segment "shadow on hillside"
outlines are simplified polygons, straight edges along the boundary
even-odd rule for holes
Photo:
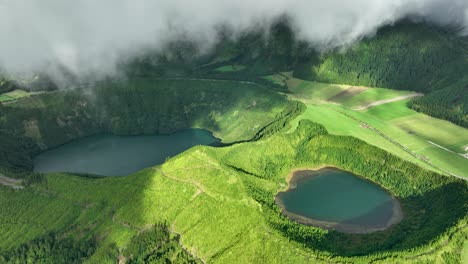
[[[304,233],[294,232],[292,228],[280,230],[287,236],[309,247],[329,252],[334,255],[345,256],[358,256],[387,251],[393,251],[408,250],[422,246],[434,240],[455,225],[462,218],[468,213],[468,198],[466,194],[466,185],[462,182],[453,182],[428,192],[420,196],[412,196],[401,200],[401,202],[405,215],[402,221],[386,230],[367,234],[347,234],[334,231],[330,231],[322,237],[315,236],[308,236]],[[292,222],[292,226],[298,226],[298,223]]]

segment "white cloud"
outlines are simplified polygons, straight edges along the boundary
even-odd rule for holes
[[[468,1],[464,0],[318,0],[202,0],[195,1],[179,0],[0,0],[0,65],[10,71],[28,71],[39,70],[49,62],[60,62],[77,75],[84,75],[89,72],[112,73],[119,58],[138,53],[150,47],[154,49],[162,48],[164,44],[182,34],[195,40],[205,48],[216,42],[216,31],[221,24],[230,26],[237,32],[261,25],[266,26],[279,16],[285,14],[291,17],[299,37],[318,46],[341,45],[355,41],[365,35],[374,33],[378,27],[391,23],[409,15],[416,15],[437,23],[454,23],[464,26],[468,34]]]

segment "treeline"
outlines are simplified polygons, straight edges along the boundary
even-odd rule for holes
[[[430,115],[434,117],[447,120],[455,124],[468,128],[468,75],[465,78],[443,89],[432,92],[422,97],[420,97],[409,102],[408,105],[411,109]]]
[[[14,81],[11,81],[6,78],[2,77],[0,77],[0,94],[5,93],[11,92],[12,91],[16,89],[18,89],[18,87]]]
[[[0,263],[11,264],[23,263],[26,264],[35,264],[39,263],[46,264],[57,264],[61,263],[66,264],[81,263],[94,253],[95,251],[96,244],[94,240],[86,241],[77,241],[70,238],[60,238],[55,234],[52,233],[36,239],[22,245],[15,249],[4,252],[0,252]]]
[[[142,232],[134,237],[122,253],[125,259],[125,263],[132,264],[146,263],[150,264],[164,264],[169,263],[192,264],[203,263],[191,255],[180,245],[180,236],[176,234],[171,233],[166,224],[158,223],[151,228]]]
[[[295,63],[308,53],[309,49],[305,42],[298,41],[287,17],[281,17],[270,28],[268,34],[264,34],[264,30],[250,30],[242,33],[234,41],[228,27],[219,32],[219,40],[211,52],[200,56],[196,44],[185,41],[180,41],[169,45],[164,53],[146,54],[123,66],[129,76],[186,77],[192,77],[249,81],[261,83],[266,82],[260,77],[277,72],[291,70]],[[222,65],[237,64],[245,66],[242,70],[231,72],[218,72],[214,70]]]
[[[13,104],[0,107],[0,166],[16,170],[31,170],[33,165],[31,157],[42,151],[68,142],[74,139],[100,133],[109,133],[123,135],[170,133],[195,126],[204,128],[214,132],[220,131],[218,116],[236,111],[240,113],[265,113],[257,123],[262,126],[268,125],[269,117],[276,122],[268,127],[269,133],[283,126],[293,116],[298,114],[299,105],[287,101],[285,96],[271,92],[268,88],[255,84],[226,81],[165,80],[137,79],[120,82],[104,82],[93,88],[76,89],[46,93],[21,100]],[[239,140],[248,140],[256,136],[257,132],[238,127]],[[275,118],[274,109],[285,109]]]
[[[297,241],[315,250],[325,251],[334,256],[355,256],[381,252],[406,250],[420,247],[435,241],[467,215],[468,209],[468,184],[464,181],[445,176],[426,170],[355,138],[349,137],[329,135],[323,126],[307,121],[301,121],[298,128],[293,134],[277,135],[265,143],[271,151],[267,158],[249,150],[249,145],[236,146],[224,158],[224,162],[237,169],[252,176],[279,182],[284,181],[284,176],[294,168],[302,168],[332,165],[365,177],[389,190],[400,199],[404,214],[402,222],[386,230],[367,234],[346,234],[334,231],[326,231],[316,227],[299,224],[284,216],[274,200],[277,190],[268,189],[254,181],[246,179],[245,182],[251,196],[262,205],[262,211],[268,223],[287,237]],[[255,146],[256,150],[263,147]]]
[[[426,92],[444,88],[455,80],[462,78],[466,73],[468,66],[465,58],[467,45],[466,41],[458,36],[456,32],[423,24],[419,24],[408,22],[401,22],[396,25],[383,28],[372,38],[365,39],[344,51],[338,50],[326,53],[297,66],[294,72],[295,77],[323,82],[410,90]]]
[[[0,72],[0,94],[10,92],[14,90],[19,89],[27,91],[50,91],[59,89],[55,83],[54,83],[50,77],[44,74],[39,74],[24,76],[19,75],[17,76],[11,76],[7,77]]]
[[[258,132],[256,134],[251,141],[255,141],[269,137],[280,131],[282,131],[287,128],[292,120],[293,120],[305,111],[306,107],[304,104],[298,101],[290,101],[286,109],[281,112],[276,116],[275,120],[263,128]]]

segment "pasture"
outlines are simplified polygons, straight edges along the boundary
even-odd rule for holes
[[[0,95],[0,102],[4,102],[11,101],[19,99],[30,96],[34,94],[38,94],[35,92],[29,92],[21,90],[15,90],[7,93],[1,94]]]
[[[403,158],[418,164],[427,169],[468,178],[468,160],[461,155],[465,153],[464,149],[468,144],[468,130],[448,122],[419,113],[406,107],[407,99],[375,106],[363,111],[359,111],[351,108],[360,106],[382,100],[407,94],[409,92],[375,88],[368,88],[364,91],[353,96],[342,96],[338,98],[336,95],[348,90],[349,86],[302,81],[298,79],[288,81],[290,89],[293,93],[290,97],[306,103],[307,109],[294,123],[302,119],[308,119],[322,124],[333,134],[354,136]]]

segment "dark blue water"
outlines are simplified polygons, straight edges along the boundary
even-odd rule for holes
[[[34,158],[34,171],[43,173],[54,172],[60,172],[83,173],[110,176],[122,176],[131,174],[145,168],[164,163],[167,158],[178,154],[196,145],[217,145],[221,142],[208,131],[199,129],[191,129],[167,135],[118,136],[110,135],[97,135],[77,140],[40,154]]]
[[[385,227],[394,215],[394,208],[396,200],[386,191],[379,186],[367,180],[363,179],[348,172],[332,168],[325,168],[315,171],[304,171],[296,172],[291,180],[291,184],[294,188],[278,194],[277,200],[287,211],[310,219],[341,224],[348,224],[362,226],[370,228],[381,228]]]

